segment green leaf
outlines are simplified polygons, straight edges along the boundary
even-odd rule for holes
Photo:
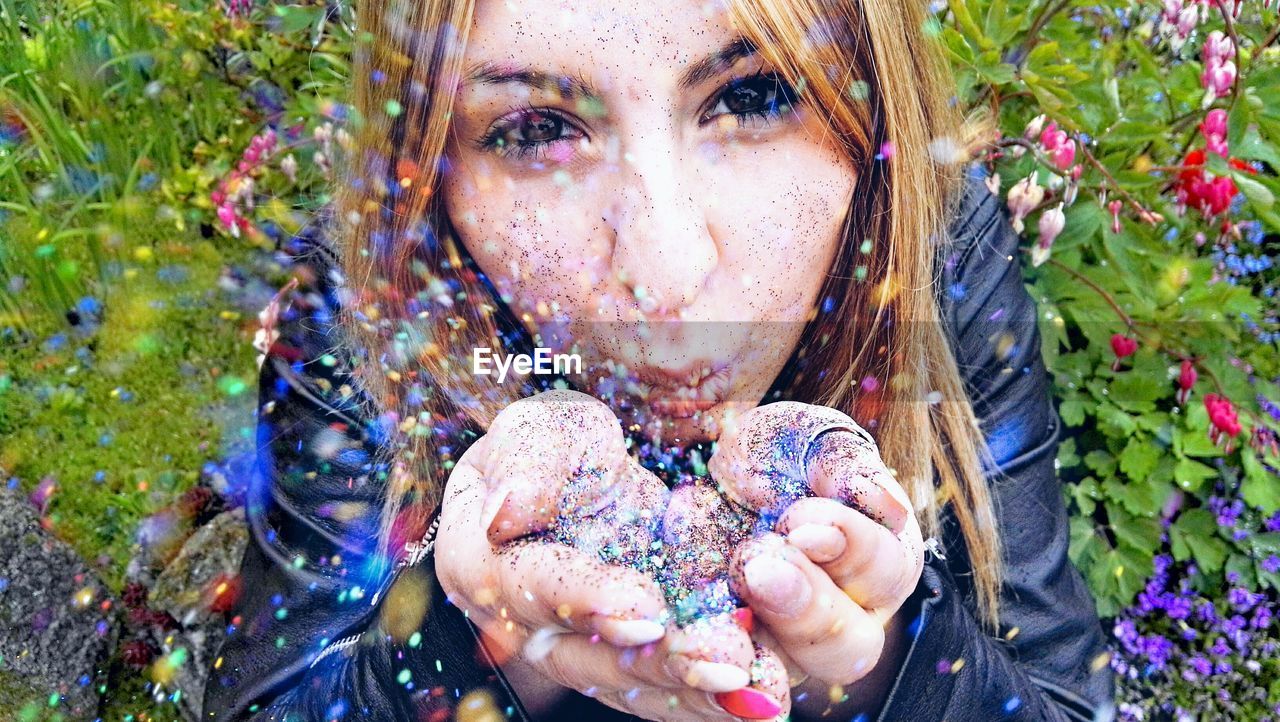
[[[1234,583],[1247,589],[1256,589],[1258,581],[1255,572],[1255,565],[1253,559],[1243,554],[1231,553],[1228,558],[1224,567],[1224,572],[1230,576],[1233,572],[1238,580]]]
[[[1154,469],[1159,458],[1159,451],[1153,442],[1141,436],[1131,437],[1119,457],[1120,470],[1133,481],[1145,481]]]
[[[1250,545],[1256,554],[1262,557],[1273,554],[1280,554],[1280,532],[1266,532],[1252,535],[1249,540]]]
[[[1081,517],[1087,518],[1093,514],[1101,494],[1096,481],[1093,477],[1087,477],[1079,483],[1068,485],[1068,491],[1071,499],[1079,510]]]
[[[1264,161],[1275,168],[1280,168],[1280,155],[1275,146],[1260,137],[1256,128],[1251,127],[1244,134],[1243,138],[1237,143],[1232,146],[1232,155],[1245,159]]]
[[[1174,479],[1178,486],[1188,492],[1198,492],[1206,481],[1217,477],[1218,473],[1215,469],[1199,462],[1184,457],[1179,460],[1174,468]]]
[[[1085,454],[1084,458],[1084,462],[1087,467],[1101,476],[1109,476],[1115,473],[1116,461],[1112,455],[1103,450],[1097,449],[1093,449]]]
[[[1237,187],[1254,206],[1266,209],[1272,207],[1275,202],[1275,198],[1271,191],[1260,182],[1251,178],[1246,173],[1236,172],[1232,174]]]
[[[1241,452],[1242,466],[1246,474],[1241,486],[1240,493],[1245,502],[1267,514],[1272,514],[1280,509],[1280,478],[1267,471],[1258,460],[1253,451],[1245,447]]]
[[[1127,482],[1117,476],[1103,480],[1102,487],[1107,497],[1119,503],[1123,510],[1136,517],[1151,517],[1158,513],[1171,489],[1171,485],[1167,482],[1154,479],[1133,480]]]
[[[1215,517],[1208,509],[1198,508],[1187,511],[1179,516],[1169,530],[1170,539],[1175,558],[1181,561],[1193,556],[1203,572],[1210,575],[1220,571],[1229,551],[1229,547],[1220,536]]]
[[[1184,455],[1206,458],[1218,457],[1222,455],[1221,449],[1208,438],[1206,433],[1198,431],[1182,432],[1182,451]]]
[[[1085,419],[1085,404],[1078,398],[1072,398],[1064,400],[1060,403],[1058,411],[1061,418],[1068,426],[1077,427],[1083,424]]]
[[[1126,437],[1132,434],[1136,429],[1136,423],[1131,415],[1108,403],[1101,403],[1098,407],[1098,421],[1108,435],[1116,437]]]
[[[1160,548],[1162,529],[1159,520],[1153,518],[1137,517],[1128,517],[1113,522],[1112,529],[1119,543],[1129,547],[1133,550],[1151,556]]]

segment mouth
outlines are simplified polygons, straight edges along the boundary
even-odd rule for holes
[[[690,365],[682,369],[660,369],[645,367],[635,369],[634,374],[650,409],[653,413],[672,419],[687,419],[709,410],[725,401],[729,390],[730,373],[726,365],[717,366],[710,363],[699,363]]]

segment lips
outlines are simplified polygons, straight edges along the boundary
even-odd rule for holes
[[[635,369],[634,374],[645,392],[648,405],[654,413],[674,419],[690,418],[699,413],[707,411],[726,400],[729,388],[729,374],[726,366],[715,367],[706,362],[677,370],[646,368]]]

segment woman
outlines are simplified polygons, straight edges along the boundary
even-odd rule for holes
[[[410,0],[362,3],[354,107],[362,121],[331,219],[298,240],[304,285],[285,305],[262,370],[261,479],[249,508],[253,538],[243,564],[244,591],[205,693],[210,719],[774,718],[987,719],[1091,719],[1109,713],[1111,679],[1092,600],[1067,558],[1067,523],[1053,464],[1059,429],[1040,356],[1034,304],[1021,285],[1016,238],[996,199],[962,165],[983,126],[960,118],[921,3],[886,0],[737,0],[727,3],[516,3]],[[770,520],[766,532],[730,549],[732,587],[755,621],[698,639],[668,623],[662,593],[649,578],[563,544],[527,544],[557,521],[545,508],[565,478],[523,478],[613,423],[628,433],[630,453],[653,472],[711,474],[730,499],[751,501],[751,478],[729,463],[703,469],[711,441],[763,437],[767,446],[835,410],[843,413],[834,445],[815,442],[801,453],[805,490],[782,507],[749,509]],[[575,416],[578,426],[486,433],[497,416],[537,390],[568,386],[603,400],[606,413]],[[862,489],[839,485],[858,474],[838,448],[860,424],[870,431],[889,473]],[[583,368],[549,375],[496,373],[490,355],[538,349],[579,356]],[[781,688],[752,673],[762,658],[786,668]],[[793,417],[774,413],[779,398],[804,403]]]

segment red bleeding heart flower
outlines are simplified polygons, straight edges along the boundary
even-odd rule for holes
[[[1121,359],[1132,355],[1136,352],[1138,345],[1137,340],[1116,332],[1111,338],[1111,346],[1116,358],[1113,364],[1113,370],[1118,371],[1120,367]]]
[[[1207,157],[1206,150],[1197,148],[1191,151],[1183,161],[1183,170],[1179,172],[1174,184],[1174,189],[1177,202],[1181,205],[1198,209],[1205,217],[1214,217],[1226,211],[1239,191],[1233,180],[1227,176],[1216,176],[1206,171],[1204,167]],[[1230,159],[1227,164],[1233,168],[1253,174],[1257,171],[1241,159]]]
[[[1177,393],[1177,400],[1180,405],[1185,405],[1190,395],[1192,389],[1198,378],[1198,374],[1190,360],[1184,359],[1182,362],[1178,380],[1179,389]]]
[[[1204,403],[1210,419],[1209,437],[1216,446],[1225,441],[1225,450],[1228,454],[1233,450],[1235,437],[1243,430],[1231,400],[1214,393],[1205,394]]]

